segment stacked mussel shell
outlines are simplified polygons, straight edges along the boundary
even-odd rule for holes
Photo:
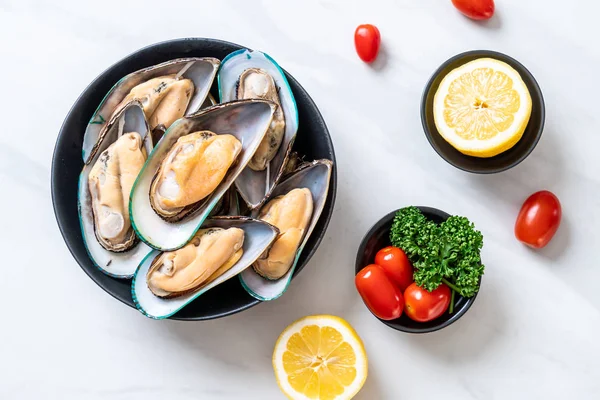
[[[258,51],[240,50],[229,55],[222,62],[214,58],[189,58],[172,60],[134,72],[124,77],[109,91],[89,122],[84,136],[83,151],[84,168],[80,176],[78,205],[83,238],[90,257],[97,267],[114,278],[132,279],[132,295],[137,308],[148,317],[159,319],[169,317],[210,289],[235,276],[250,295],[263,301],[278,298],[287,289],[300,254],[314,228],[325,205],[333,165],[331,160],[303,161],[292,149],[298,126],[298,112],[292,92],[281,68],[267,55]],[[220,104],[209,94],[217,77]]]

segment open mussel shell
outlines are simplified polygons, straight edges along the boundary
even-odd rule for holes
[[[203,224],[202,228],[219,227],[225,229],[235,227],[244,230],[243,255],[234,266],[209,284],[197,288],[194,292],[171,298],[163,298],[155,296],[148,287],[146,279],[148,271],[155,258],[161,255],[160,251],[154,250],[141,262],[134,276],[132,286],[132,296],[137,308],[148,317],[156,319],[163,319],[171,316],[207,291],[235,276],[252,265],[264,251],[270,247],[280,232],[273,226],[267,223],[246,217],[217,217],[208,220]]]
[[[294,189],[299,188],[309,188],[313,197],[313,213],[307,229],[297,250],[293,264],[286,274],[280,279],[271,281],[262,277],[251,268],[245,270],[240,276],[240,280],[245,290],[256,299],[263,301],[273,300],[279,297],[287,290],[300,255],[307,241],[314,229],[324,208],[328,193],[331,174],[333,167],[333,162],[329,160],[318,160],[305,164],[283,181],[276,186],[267,200],[268,201],[278,196],[284,195]],[[257,210],[253,215],[259,215]]]
[[[123,252],[113,252],[105,249],[98,241],[95,234],[94,218],[92,208],[92,200],[88,185],[89,174],[100,155],[123,134],[129,132],[137,132],[142,136],[146,154],[150,154],[152,150],[152,142],[145,116],[140,104],[133,102],[126,106],[109,121],[107,132],[98,146],[98,150],[89,164],[85,165],[80,175],[78,191],[78,209],[81,229],[85,246],[90,258],[99,269],[110,276],[118,278],[131,278],[142,259],[151,251],[150,247],[138,241],[132,248]]]
[[[291,150],[298,128],[298,112],[296,102],[288,82],[283,71],[275,61],[264,52],[242,49],[228,55],[222,62],[217,77],[221,102],[226,102],[237,98],[237,86],[241,74],[249,68],[259,68],[268,72],[273,78],[278,89],[279,99],[284,113],[286,125],[283,140],[277,152],[264,171],[256,171],[246,167],[235,182],[241,196],[250,209],[258,208],[273,189],[276,184],[281,178],[288,155]]]
[[[207,108],[215,105],[218,104],[217,100],[209,93],[207,97],[205,99],[203,103],[200,108],[201,109]]]
[[[107,133],[107,123],[123,99],[128,95],[132,88],[144,82],[157,77],[174,74],[189,79],[194,83],[195,89],[185,114],[186,116],[199,110],[207,97],[220,63],[219,59],[207,57],[208,58],[182,58],[169,61],[133,72],[124,77],[116,83],[106,95],[88,123],[83,140],[82,152],[83,160],[87,165],[98,149],[99,138]]]
[[[155,249],[164,251],[177,249],[185,245],[194,235],[219,201],[245,167],[263,138],[272,118],[275,106],[272,102],[257,100],[245,100],[221,104],[204,109],[189,117],[181,118],[170,127],[152,152],[134,184],[130,200],[130,214],[133,226],[140,239]],[[163,160],[180,137],[194,132],[208,130],[218,134],[232,134],[242,143],[242,149],[236,160],[214,191],[207,197],[195,205],[193,211],[177,222],[169,222],[160,217],[152,207],[149,195],[153,179]]]
[[[238,216],[242,215],[240,208],[237,191],[235,186],[231,186],[221,198],[217,203],[207,218],[211,218],[219,216]]]

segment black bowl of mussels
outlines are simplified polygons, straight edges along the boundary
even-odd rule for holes
[[[113,297],[155,319],[204,320],[226,316],[281,296],[316,251],[326,231],[334,206],[337,182],[333,144],[324,121],[316,105],[299,83],[267,54],[216,39],[190,38],[157,43],[135,52],[108,68],[83,91],[69,112],[58,135],[52,163],[52,197],[57,223],[70,252],[88,276]]]

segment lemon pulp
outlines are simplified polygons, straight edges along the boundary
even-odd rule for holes
[[[519,73],[506,63],[490,58],[481,58],[465,64],[457,68],[444,77],[434,97],[434,120],[439,133],[445,140],[462,153],[478,157],[493,157],[513,147],[521,138],[530,119],[532,104],[529,92]]]
[[[329,316],[310,316],[297,321],[288,327],[281,335],[276,344],[273,356],[273,365],[278,383],[283,392],[291,399],[339,400],[350,399],[360,390],[367,376],[367,358],[362,342],[354,330],[348,323],[337,317]]]

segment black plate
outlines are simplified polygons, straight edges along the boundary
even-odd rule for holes
[[[484,174],[498,173],[509,169],[519,164],[533,151],[542,135],[545,121],[545,105],[541,90],[533,75],[518,61],[502,53],[485,50],[477,50],[456,55],[442,64],[435,72],[426,86],[422,97],[421,108],[421,118],[424,131],[427,138],[433,148],[442,158],[455,167],[468,172]],[[494,157],[488,158],[480,158],[466,155],[461,153],[449,144],[439,133],[436,127],[433,114],[433,103],[435,94],[443,78],[454,69],[478,58],[493,58],[507,63],[520,74],[530,93],[532,101],[532,110],[530,120],[520,141],[512,148]]]
[[[453,323],[463,316],[475,301],[477,295],[468,299],[456,294],[453,314],[449,314],[448,311],[438,318],[434,320],[426,322],[418,322],[414,321],[404,314],[399,319],[388,321],[378,319],[385,324],[394,329],[405,332],[412,333],[425,333],[437,331]],[[366,266],[373,263],[377,252],[381,249],[391,245],[389,234],[393,221],[395,215],[397,210],[390,213],[377,222],[364,237],[359,247],[356,259],[355,270],[355,275]],[[427,207],[418,207],[427,218],[439,224],[446,220],[450,215],[438,209]]]
[[[140,69],[176,58],[187,57],[215,57],[221,59],[232,52],[240,49],[244,46],[218,40],[199,38],[187,38],[163,42],[146,47],[126,57],[109,68],[98,77],[84,90],[71,109],[65,120],[58,136],[53,156],[51,189],[55,215],[62,235],[70,251],[83,270],[103,289],[117,299],[131,307],[135,307],[131,295],[131,281],[111,278],[100,271],[89,258],[83,242],[77,210],[77,195],[79,175],[83,167],[82,154],[82,140],[87,123],[105,95],[115,83],[125,75]],[[334,161],[328,197],[321,217],[302,253],[294,275],[300,272],[315,252],[324,235],[333,211],[337,185],[334,148],[326,125],[316,105],[307,93],[291,75],[284,71],[296,99],[299,115],[299,129],[294,148],[308,160],[325,158]],[[237,279],[232,279],[208,292],[176,314],[172,319],[191,320],[201,320],[217,318],[242,311],[260,302],[246,293]],[[215,83],[212,93],[218,99]]]

